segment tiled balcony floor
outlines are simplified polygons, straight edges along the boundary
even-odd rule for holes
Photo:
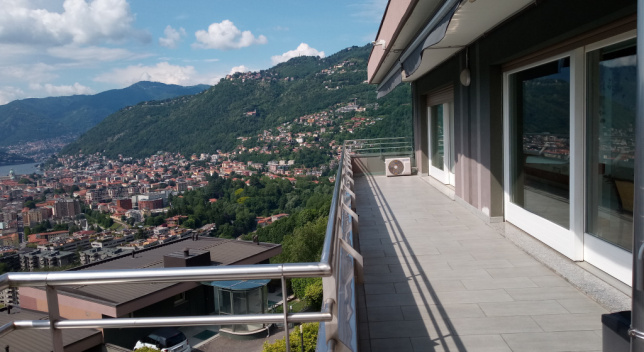
[[[365,266],[364,294],[358,296],[360,343],[360,351],[368,351],[602,351],[601,316],[606,310],[482,221],[461,205],[445,196],[417,176],[387,178],[382,176],[357,178],[355,187],[359,220],[359,243]]]

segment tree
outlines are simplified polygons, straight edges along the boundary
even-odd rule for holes
[[[290,351],[302,351],[301,337],[303,334],[304,346],[304,352],[315,352],[317,343],[319,324],[317,323],[306,323],[302,325],[303,333],[301,336],[299,328],[295,328],[289,335]],[[286,351],[286,345],[285,338],[277,340],[274,343],[264,342],[262,352],[282,352]]]
[[[33,200],[29,200],[24,203],[24,207],[26,207],[30,209],[35,209],[37,207],[35,202]]]
[[[34,182],[32,181],[28,178],[19,178],[21,179],[17,182],[20,184],[30,184]]]

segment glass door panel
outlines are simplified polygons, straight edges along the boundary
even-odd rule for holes
[[[430,149],[432,166],[440,170],[444,170],[445,149],[444,148],[444,124],[443,120],[444,116],[443,111],[443,104],[437,105],[431,107],[430,119],[431,123],[430,128],[430,137],[431,145]]]
[[[586,232],[594,236],[628,251],[632,251],[634,178],[636,96],[637,80],[635,38],[587,53],[587,178],[586,195],[587,201]]]
[[[565,58],[517,72],[509,76],[510,156],[510,201],[525,210],[539,216],[567,229],[570,225],[570,82],[570,58]]]
[[[450,117],[452,116],[451,109],[451,102],[440,104],[430,106],[428,113],[429,118],[428,125],[428,139],[429,143],[428,147],[429,159],[429,175],[435,178],[445,184],[454,184],[452,153],[451,134],[451,128]]]

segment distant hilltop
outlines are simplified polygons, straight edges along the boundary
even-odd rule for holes
[[[61,135],[80,135],[100,122],[109,115],[125,107],[145,101],[166,99],[186,95],[192,95],[203,91],[210,86],[204,85],[186,87],[155,82],[140,82],[126,88],[107,91],[93,95],[80,95],[17,100],[4,105],[0,105],[0,146],[6,146],[52,138]]]

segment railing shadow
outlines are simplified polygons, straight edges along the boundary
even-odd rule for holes
[[[417,257],[417,251],[409,241],[405,232],[373,175],[365,173],[360,181],[356,182],[357,206],[361,221],[359,238],[360,250],[365,259],[365,290],[376,281],[386,281],[385,275],[392,275],[394,280],[406,279],[411,292],[417,291],[420,299],[417,314],[424,320],[423,316],[427,316],[429,322],[433,325],[431,333],[428,329],[415,328],[409,335],[410,340],[415,339],[429,340],[434,344],[422,346],[426,351],[466,351],[464,344],[455,329],[447,312]],[[385,264],[399,264],[403,272],[393,274],[370,272],[369,265],[380,260]],[[372,231],[387,228],[391,229],[383,236],[377,237],[382,245],[390,245],[382,250],[385,257],[380,258],[381,252],[369,250],[369,243],[373,239],[368,234]],[[367,318],[369,318],[369,302],[373,297],[368,297],[368,292],[357,297],[362,300],[361,305],[366,307]],[[369,342],[361,335],[362,351],[369,350],[376,346],[364,346],[365,343],[370,343],[374,340],[369,335]],[[377,204],[379,209],[361,210],[361,206],[367,204]],[[392,341],[391,347],[398,346],[402,349],[401,341],[395,337],[391,337]],[[393,323],[389,324],[394,329],[402,329],[410,326]],[[394,260],[389,259],[396,253],[396,245],[401,253],[396,256]],[[391,336],[405,337],[405,331],[398,334],[392,333]],[[383,338],[373,337],[379,340],[379,348],[383,348]],[[394,293],[401,294],[396,289],[394,284]],[[375,302],[371,303],[388,304],[385,302]],[[373,330],[369,326],[369,333]],[[396,319],[395,315],[390,318]]]

